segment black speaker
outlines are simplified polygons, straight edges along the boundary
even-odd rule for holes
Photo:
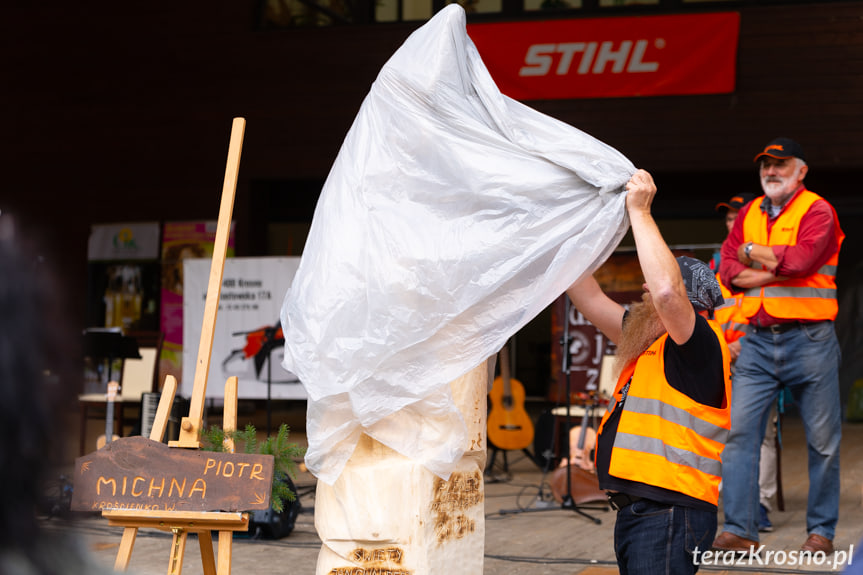
[[[543,470],[555,469],[561,459],[560,454],[566,452],[561,450],[560,439],[560,434],[556,428],[557,424],[557,419],[551,412],[551,410],[545,410],[538,418],[535,426],[534,443],[534,461],[539,468]]]
[[[256,539],[279,539],[288,535],[293,531],[297,517],[301,509],[299,494],[290,478],[286,476],[284,480],[288,487],[297,497],[292,501],[285,500],[283,509],[281,513],[277,513],[271,508],[264,510],[255,510],[250,513],[249,535]]]

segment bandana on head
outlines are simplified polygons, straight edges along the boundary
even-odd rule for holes
[[[706,264],[694,258],[686,256],[676,257],[685,285],[688,298],[696,311],[709,311],[725,302],[718,282],[714,274]]]

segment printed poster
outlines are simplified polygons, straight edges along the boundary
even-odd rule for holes
[[[264,257],[260,258],[228,258],[225,262],[212,348],[206,394],[207,398],[223,398],[225,381],[232,376],[238,376],[238,396],[242,399],[265,399],[269,396],[274,399],[306,399],[305,389],[294,374],[284,369],[281,365],[284,354],[284,342],[279,317],[282,303],[300,263],[300,257]],[[184,264],[183,354],[183,379],[180,386],[181,393],[185,398],[192,395],[210,273],[210,259],[185,259]]]
[[[166,375],[173,375],[179,383],[183,381],[182,359],[183,341],[183,294],[184,288],[183,263],[186,258],[212,258],[217,225],[215,221],[165,222],[164,227],[162,245],[162,275],[160,329],[165,335],[159,368],[159,381],[164,382]],[[234,225],[232,221],[227,248],[227,258],[234,255]]]

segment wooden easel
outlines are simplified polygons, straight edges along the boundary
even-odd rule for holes
[[[156,511],[129,509],[105,509],[102,514],[112,526],[125,527],[115,564],[115,570],[122,571],[128,567],[138,529],[143,526],[173,532],[167,575],[180,575],[188,533],[196,533],[199,538],[204,575],[231,575],[232,532],[249,530],[248,513],[234,512]],[[179,440],[168,443],[170,447],[200,449],[199,431],[202,427],[203,409],[218,307],[228,243],[245,123],[244,118],[234,118],[233,123],[208,287],[189,415],[182,419]],[[150,436],[151,440],[162,442],[177,387],[177,380],[169,374],[165,381]],[[225,391],[223,428],[226,432],[236,430],[238,377],[231,377],[227,380]],[[218,531],[218,565],[214,559],[211,531]],[[227,439],[226,451],[234,452],[233,440]]]

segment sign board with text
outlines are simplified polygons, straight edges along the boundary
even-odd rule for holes
[[[259,258],[226,258],[215,328],[206,397],[222,397],[225,382],[228,377],[238,376],[238,396],[243,399],[263,399],[269,397],[276,399],[306,399],[306,391],[296,376],[282,367],[284,347],[279,317],[282,303],[300,262],[300,257],[263,257]],[[180,386],[181,395],[191,396],[209,278],[211,260],[195,258],[184,260],[183,319],[183,373],[191,375],[184,376]]]
[[[174,448],[140,436],[133,436],[112,441],[103,448],[76,459],[75,466],[75,488],[73,492],[72,509],[79,511],[100,511],[104,509],[125,509],[155,511],[240,511],[260,509],[269,509],[275,458],[271,455],[222,453]]]
[[[467,30],[488,70],[501,92],[517,100],[601,98],[730,93],[734,91],[740,15],[734,12],[556,20],[529,22],[480,23],[468,25]]]

